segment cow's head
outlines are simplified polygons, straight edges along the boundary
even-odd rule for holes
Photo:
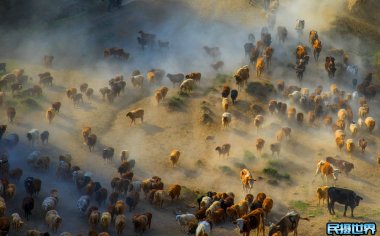
[[[317,163],[317,169],[315,174],[316,176],[319,172],[320,174],[321,169],[321,165],[322,167],[325,163],[325,161],[321,160],[318,162]]]
[[[272,223],[269,228],[269,234],[267,235],[271,236],[275,233],[279,231],[280,231],[280,226],[276,225]]]
[[[244,230],[245,227],[244,226],[248,223],[247,220],[243,219],[244,218],[240,218],[232,222],[234,224],[239,228],[241,234],[242,232],[243,234]]]
[[[350,172],[353,168],[354,170],[354,164],[353,163],[345,162],[344,161],[343,165],[347,171],[348,172]]]
[[[338,179],[338,175],[342,172],[338,169],[334,169],[333,172],[333,177],[335,181]]]
[[[251,188],[253,186],[254,182],[255,181],[257,181],[251,177],[248,177],[248,182]]]
[[[360,206],[359,205],[360,200],[364,200],[363,199],[361,196],[357,195],[355,197],[355,202],[356,206]]]
[[[187,234],[189,235],[190,234],[194,234],[196,233],[196,229],[198,225],[198,223],[192,222],[190,222],[188,226],[188,230]]]

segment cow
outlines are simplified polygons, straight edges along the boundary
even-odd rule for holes
[[[247,192],[248,193],[252,188],[255,180],[252,175],[248,169],[243,169],[240,173],[240,177],[242,182],[243,188],[243,192]]]
[[[331,80],[335,75],[336,70],[335,63],[335,58],[330,56],[329,56],[325,58],[325,69],[328,73],[328,76]]]
[[[51,66],[54,58],[54,56],[48,55],[44,55],[43,62],[46,67],[47,67]]]
[[[1,216],[3,217],[0,217],[0,234],[1,236],[5,235],[4,236],[8,235],[9,229],[10,231],[11,222],[10,218],[5,216]]]
[[[335,182],[336,181],[338,177],[339,173],[341,173],[342,172],[338,169],[334,169],[330,164],[331,163],[322,160],[317,163],[317,169],[315,175],[315,176],[321,173],[321,177],[324,182],[325,182],[325,177],[327,182],[328,178],[333,178]]]
[[[245,65],[237,70],[233,77],[235,78],[236,83],[238,86],[238,90],[241,90],[247,83],[248,78],[249,80],[249,69],[248,65]]]
[[[24,198],[22,202],[22,208],[24,212],[24,215],[27,221],[28,220],[30,219],[31,211],[33,210],[34,206],[34,201],[33,197],[28,196]]]
[[[294,232],[294,235],[297,235],[297,231],[298,225],[300,219],[310,221],[308,220],[310,219],[301,217],[298,212],[292,211],[288,213],[277,223],[271,225],[269,229],[269,236],[274,236],[276,232],[280,232],[281,234],[279,235],[283,236],[287,236],[290,232]]]
[[[108,163],[108,162],[112,162],[114,154],[114,148],[112,147],[107,147],[103,149],[103,151],[102,156],[105,162]]]
[[[329,213],[333,215],[335,214],[334,207],[335,202],[345,205],[345,208],[343,216],[346,216],[346,213],[348,206],[351,208],[351,217],[354,217],[353,212],[355,207],[359,206],[359,201],[364,199],[353,191],[348,189],[334,187],[330,187],[328,190],[328,202],[327,200]]]
[[[262,231],[262,235],[264,236],[265,235],[264,214],[264,210],[260,208],[253,211],[234,221],[232,222],[237,225],[241,233],[246,235],[249,236],[251,230],[257,229],[257,236],[259,235],[260,231]]]
[[[354,169],[354,164],[350,162],[343,160],[339,160],[332,157],[326,157],[326,161],[328,162],[337,168],[342,172],[344,172],[347,176],[349,172],[351,172],[352,169]]]

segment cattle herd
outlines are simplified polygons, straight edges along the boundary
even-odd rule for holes
[[[321,129],[331,130],[331,140],[335,140],[337,147],[343,155],[352,156],[357,151],[364,153],[368,144],[367,138],[373,133],[376,123],[375,118],[370,115],[370,101],[376,96],[376,88],[372,80],[372,73],[368,72],[361,83],[357,84],[358,67],[353,65],[345,52],[329,51],[322,46],[323,40],[315,29],[309,32],[308,40],[304,40],[305,20],[297,20],[295,29],[301,42],[294,49],[294,64],[287,66],[298,80],[298,84],[292,84],[284,80],[271,81],[278,94],[263,105],[256,104],[251,107],[254,127],[258,134],[269,117],[278,116],[288,124],[277,130],[273,141],[258,137],[255,142],[257,152],[260,157],[264,147],[268,145],[273,158],[281,159],[281,149],[299,127],[317,127]],[[56,168],[55,176],[50,177],[68,181],[81,195],[73,206],[77,208],[77,213],[82,215],[88,225],[88,235],[107,236],[112,226],[116,235],[129,235],[131,231],[140,235],[154,227],[154,216],[150,211],[139,212],[136,208],[140,201],[145,201],[160,209],[168,202],[181,200],[183,189],[180,184],[165,185],[161,177],[152,175],[143,180],[137,180],[133,171],[138,162],[131,158],[128,149],[120,152],[120,165],[115,171],[119,175],[109,180],[109,186],[101,185],[94,174],[75,164],[75,158],[63,152],[56,161],[42,151],[34,150],[25,157],[28,167],[33,171],[45,171],[51,168]],[[30,147],[49,144],[49,130],[30,129],[23,134],[13,133],[12,128],[19,115],[14,106],[7,106],[5,110],[9,124],[0,125],[1,150],[0,155],[0,235],[15,234],[24,228],[29,220],[44,221],[50,232],[42,232],[36,228],[27,228],[27,236],[51,235],[60,232],[61,236],[82,235],[75,232],[61,232],[59,227],[66,221],[60,216],[61,206],[65,200],[59,196],[60,190],[58,185],[43,198],[39,194],[44,187],[43,181],[36,177],[24,175],[21,167],[9,165],[8,152],[16,147],[24,138]],[[194,200],[195,211],[177,214],[172,220],[178,222],[181,232],[201,236],[211,235],[215,226],[225,224],[234,224],[242,235],[250,235],[250,231],[256,230],[257,234],[283,236],[293,232],[296,236],[299,221],[309,219],[292,210],[284,214],[279,221],[268,226],[268,218],[275,203],[267,193],[255,191],[255,182],[260,181],[252,170],[244,167],[236,177],[241,179],[243,198],[227,189],[223,192],[205,191]],[[109,80],[107,85],[96,90],[86,82],[66,89],[67,101],[53,100],[45,112],[46,122],[51,126],[55,125],[54,119],[62,119],[59,114],[63,104],[81,107],[85,98],[90,102],[96,95],[103,102],[115,103],[127,86],[137,90],[146,87],[154,88],[153,96],[158,105],[164,100],[171,89],[180,95],[192,97],[193,91],[202,86],[203,74],[197,70],[187,73],[167,72],[159,67],[146,71],[146,76],[139,70],[132,71],[126,80],[122,73]],[[248,65],[243,65],[230,77],[236,83],[223,85],[220,92],[220,100],[223,112],[219,121],[221,130],[230,132],[232,123],[237,124],[231,108],[241,101],[249,82],[254,80],[262,82],[276,62],[271,60],[277,50],[272,42],[271,33],[276,32],[279,48],[288,41],[288,29],[284,26],[273,27],[277,5],[266,6],[271,15],[267,27],[263,27],[258,42],[252,32],[248,37],[249,42],[241,47]],[[331,155],[316,163],[315,176],[320,175],[324,184],[316,189],[315,193],[323,205],[327,202],[327,212],[335,214],[334,204],[339,203],[345,206],[344,217],[349,206],[352,218],[361,200],[366,201],[354,190],[336,187],[339,179],[348,176],[354,168],[355,158],[346,161],[340,156]],[[49,71],[58,55],[45,55],[42,60],[47,71],[38,74],[39,79],[36,84],[23,68],[7,71],[7,63],[0,63],[0,69],[3,74],[0,81],[0,106],[4,106],[4,101],[9,98],[40,97],[54,87],[54,73]],[[319,71],[331,87],[317,86],[313,88],[303,86],[304,75],[308,65],[318,62],[324,49],[325,58],[324,71]],[[156,35],[147,33],[141,30],[136,40],[142,49],[153,48],[157,42],[160,49],[169,51],[169,43],[157,39]],[[219,60],[223,49],[215,46],[203,46],[201,50],[215,61],[210,66],[216,73],[224,66],[224,62]],[[89,152],[93,152],[98,140],[93,128],[88,126],[79,131]],[[129,126],[138,126],[146,121],[144,109],[138,107],[125,113],[125,119],[130,121]],[[123,48],[113,47],[103,50],[104,61],[111,57],[126,61],[131,57]],[[101,152],[105,164],[113,163],[118,148],[107,146]],[[213,150],[222,158],[229,158],[234,145],[222,143]],[[173,169],[181,162],[181,146],[167,154]],[[19,204],[23,212],[11,212],[7,207],[8,202],[12,202],[16,193],[24,196]],[[337,71],[351,79],[353,90],[345,91],[337,77]],[[44,217],[40,218],[33,213],[38,203],[44,211]],[[132,222],[134,229],[127,229],[127,221]],[[133,212],[132,218],[127,218],[126,211]],[[310,61],[309,54],[312,50],[314,60]],[[172,84],[172,88],[166,87],[164,83]],[[254,197],[252,191],[259,192]],[[107,210],[101,211],[102,205]],[[207,140],[214,139],[210,135]],[[377,161],[380,165],[380,155]]]

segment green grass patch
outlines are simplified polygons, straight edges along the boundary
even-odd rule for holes
[[[301,212],[305,212],[310,206],[310,204],[306,202],[298,200],[293,200],[289,202],[289,206],[294,209]]]
[[[215,78],[216,83],[221,84],[222,84],[226,83],[228,79],[230,76],[226,74],[217,74]]]
[[[286,180],[290,180],[290,175],[287,173],[282,174],[277,171],[277,169],[270,167],[266,168],[264,168],[263,173],[270,177],[271,177],[278,180],[282,180],[282,179]]]
[[[289,202],[289,207],[294,209],[300,213],[300,214],[305,215],[308,217],[315,217],[322,216],[326,210],[326,207],[324,206],[311,206],[311,204],[303,201],[298,200],[294,200]]]
[[[275,168],[282,168],[283,166],[284,165],[280,162],[282,161],[276,160],[269,160],[268,163],[269,166]]]
[[[26,98],[19,101],[21,102],[19,103],[23,105],[25,110],[41,110],[42,108],[41,106],[37,100],[32,98]]]
[[[205,163],[201,160],[197,160],[195,163],[196,167],[200,167],[199,168],[205,167]]]
[[[244,161],[251,162],[249,161],[253,161],[257,158],[256,157],[251,151],[247,150],[245,150],[244,153]]]
[[[241,170],[242,169],[247,168],[247,166],[243,163],[238,162],[234,162],[233,164],[235,168],[237,168]]]
[[[168,104],[169,109],[171,109],[175,110],[183,108],[183,107],[185,103],[184,99],[182,97],[178,96],[173,96],[171,97],[170,97],[167,104]]]
[[[218,92],[218,91],[215,87],[211,86],[212,87],[206,87],[208,88],[204,89],[203,94],[203,96],[205,96],[212,92]]]
[[[325,210],[326,210],[326,207],[316,207],[312,209],[309,209],[308,212],[308,217],[316,217],[321,216],[323,215]]]
[[[257,97],[261,99],[262,100],[267,100],[271,94],[275,92],[275,89],[273,84],[269,82],[261,81],[256,81],[254,82],[249,82],[248,85],[245,90],[249,95]]]
[[[2,73],[4,72],[0,73],[0,76],[10,73],[11,71],[17,68],[18,68],[17,65],[18,64],[16,60],[8,60],[4,61],[6,64],[6,72]]]
[[[234,175],[234,173],[232,169],[228,166],[220,166],[219,169],[220,171],[227,175]]]

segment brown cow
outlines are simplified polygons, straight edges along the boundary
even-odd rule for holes
[[[261,138],[258,138],[256,141],[256,149],[259,154],[261,154],[261,152],[264,146],[265,142],[265,140]]]
[[[313,44],[312,46],[313,48],[313,53],[315,61],[318,61],[320,53],[322,49],[322,44],[320,40],[318,39],[316,39]]]
[[[339,173],[341,173],[342,172],[338,169],[334,169],[330,164],[331,163],[322,160],[317,163],[317,169],[315,175],[315,176],[321,173],[321,177],[323,181],[325,181],[324,177],[325,177],[327,182],[328,178],[333,178],[335,182],[336,181],[338,177]]]
[[[48,121],[50,125],[55,116],[55,112],[54,108],[49,108],[46,113],[46,118]]]
[[[9,229],[10,231],[11,221],[9,217],[7,217],[3,216],[1,217],[0,218],[0,235],[8,235]]]
[[[144,111],[145,110],[140,108],[138,109],[137,109],[130,111],[126,114],[126,117],[129,117],[131,120],[130,126],[134,123],[135,123],[136,118],[141,118],[141,123],[143,123]]]
[[[268,68],[270,67],[271,63],[272,57],[274,50],[272,47],[266,47],[264,50],[264,56],[266,60],[266,64]]]
[[[193,72],[191,73],[186,75],[185,78],[188,79],[192,79],[196,82],[200,83],[201,77],[201,73],[199,72]]]
[[[49,67],[50,65],[51,67],[54,57],[55,56],[48,55],[44,55],[43,61],[45,66]]]
[[[260,57],[257,59],[256,66],[256,74],[258,78],[260,78],[262,73],[264,70],[265,66],[264,61],[262,57]]]
[[[273,236],[276,232],[280,231],[282,236],[283,234],[284,236],[288,235],[290,232],[294,232],[294,235],[297,235],[297,231],[298,225],[300,219],[309,221],[309,219],[307,218],[303,218],[297,213],[293,211],[286,214],[278,223],[274,224],[271,225],[269,231],[269,236]]]
[[[181,191],[181,186],[179,185],[172,185],[174,186],[170,186],[168,192],[168,193],[171,198],[171,200],[174,200],[176,198],[178,199],[180,195]]]
[[[132,217],[132,222],[134,226],[134,230],[136,234],[138,233],[143,234],[145,232],[148,225],[149,220],[147,215],[136,215]]]
[[[336,159],[332,157],[326,157],[326,161],[333,165],[337,168],[342,172],[344,172],[347,176],[349,172],[351,172],[352,169],[354,169],[354,164],[350,162],[343,160]]]
[[[52,103],[51,107],[52,107],[55,112],[59,113],[61,106],[61,102],[57,102],[59,101]]]
[[[7,113],[8,121],[11,123],[13,123],[13,121],[15,117],[16,113],[16,109],[13,107],[8,107],[7,109]]]
[[[234,221],[232,222],[235,224],[239,227],[240,231],[240,233],[244,234],[249,235],[251,230],[257,229],[257,236],[262,230],[262,235],[264,236],[265,235],[264,216],[264,210],[262,209],[257,209],[253,211]]]

